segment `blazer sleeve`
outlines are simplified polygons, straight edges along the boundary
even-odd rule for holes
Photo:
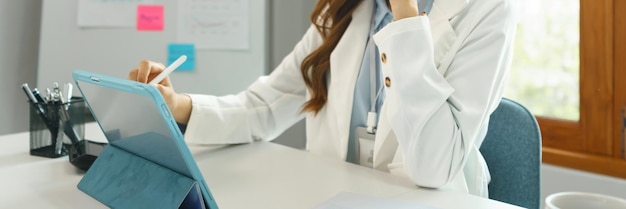
[[[473,25],[466,29],[472,31],[467,35],[456,39],[461,42],[447,68],[443,76],[434,64],[433,40],[428,17],[424,16],[403,19],[389,24],[375,35],[375,41],[381,53],[386,54],[386,60],[382,65],[383,76],[388,78],[390,86],[386,88],[385,105],[389,105],[387,119],[397,137],[399,149],[403,154],[403,162],[409,176],[418,186],[436,188],[446,185],[463,169],[467,157],[475,145],[480,128],[487,119],[495,106],[500,101],[505,73],[510,66],[512,43],[515,31],[515,22],[509,5],[502,3],[491,9],[484,9]]]
[[[229,95],[220,97],[208,95],[189,94],[192,100],[192,110],[185,134],[186,142],[204,144],[222,144],[245,143],[257,140],[272,140],[289,127],[304,117],[300,112],[306,97],[306,87],[300,72],[301,61],[321,43],[321,38],[315,27],[311,26],[292,51],[282,61],[279,65],[270,75],[260,77],[245,90],[235,95]]]

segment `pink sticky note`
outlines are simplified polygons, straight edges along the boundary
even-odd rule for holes
[[[138,5],[137,10],[137,30],[142,31],[162,31],[164,23],[164,7],[161,5]]]

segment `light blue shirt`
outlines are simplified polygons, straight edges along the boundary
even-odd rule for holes
[[[347,156],[347,161],[349,162],[358,164],[356,153],[357,153],[356,141],[354,133],[356,127],[363,127],[366,125],[367,115],[371,108],[370,96],[370,73],[371,67],[375,68],[376,72],[376,91],[380,88],[382,84],[380,63],[378,62],[379,56],[378,50],[374,43],[369,41],[372,37],[369,37],[367,42],[360,69],[359,74],[356,81],[355,88],[352,112],[351,116],[349,140]],[[374,26],[374,32],[377,32],[394,19],[391,12],[387,6],[385,0],[375,0],[373,23],[370,27]],[[384,96],[384,92],[381,92],[376,101],[375,108],[376,112],[379,112]],[[375,66],[370,66],[370,56],[371,50],[376,50],[375,60]],[[371,47],[369,44],[375,45]]]
[[[354,132],[357,127],[365,127],[368,113],[371,108],[371,87],[370,73],[371,68],[375,68],[376,92],[380,89],[382,84],[381,71],[380,55],[377,48],[374,43],[369,41],[372,37],[370,36],[367,40],[365,50],[362,61],[360,70],[356,81],[354,93],[353,105],[351,117],[347,157],[346,161],[353,163],[358,164],[357,147]],[[374,27],[374,33],[380,30],[389,23],[393,21],[393,16],[386,4],[386,0],[375,0],[373,20],[369,28]],[[434,0],[418,0],[418,5],[420,9],[428,13]],[[385,95],[383,90],[376,99],[374,111],[379,114]],[[371,50],[375,50],[375,62],[370,62],[370,56]],[[376,63],[372,67],[370,63]]]

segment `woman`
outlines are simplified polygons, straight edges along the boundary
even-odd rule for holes
[[[307,150],[317,154],[364,165],[409,178],[418,186],[430,188],[449,188],[487,197],[489,172],[478,149],[486,133],[489,116],[501,99],[504,78],[510,63],[515,26],[510,3],[506,0],[419,0],[319,0],[311,16],[313,24],[293,50],[270,75],[261,77],[246,90],[236,95],[219,97],[176,93],[168,77],[156,86],[166,100],[177,122],[188,125],[184,136],[188,142],[205,144],[246,143],[258,140],[271,140],[302,118],[306,118],[307,132]],[[164,65],[143,60],[129,75],[129,79],[146,83],[163,70]],[[374,134],[362,134],[364,129]],[[368,136],[376,140],[367,140]]]

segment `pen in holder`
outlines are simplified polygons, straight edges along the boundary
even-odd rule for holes
[[[84,100],[80,97],[73,97],[70,101],[58,102],[40,102],[37,104],[33,104],[29,100],[30,112],[30,155],[54,158],[60,157],[68,155],[72,143],[79,143],[75,140],[82,140],[84,137],[84,129],[85,105]],[[75,135],[73,140],[67,135]]]

